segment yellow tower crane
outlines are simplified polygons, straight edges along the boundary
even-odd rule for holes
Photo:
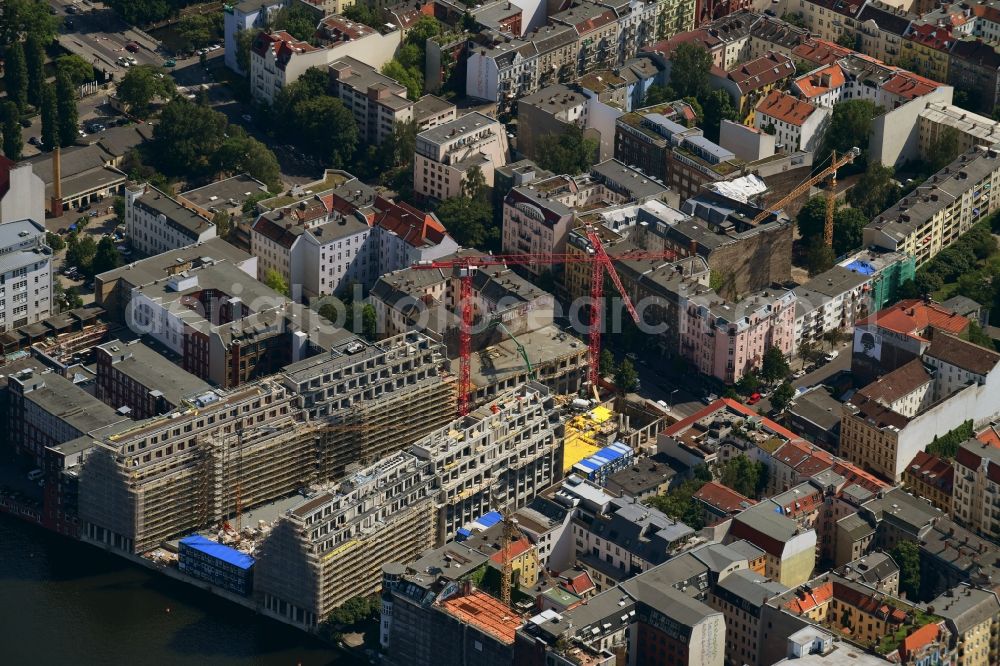
[[[853,163],[854,159],[860,154],[860,150],[856,146],[838,158],[836,152],[832,153],[829,165],[825,168],[797,186],[790,193],[774,204],[767,210],[763,211],[752,220],[751,224],[755,226],[759,224],[772,214],[777,214],[789,203],[808,191],[811,187],[825,179],[829,179],[826,194],[826,216],[824,228],[824,242],[828,247],[832,247],[833,241],[833,225],[836,191],[836,173],[839,168],[847,164]]]

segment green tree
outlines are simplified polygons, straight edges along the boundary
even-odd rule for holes
[[[362,319],[362,329],[361,333],[363,337],[369,341],[375,341],[378,339],[377,330],[377,314],[373,305],[369,303],[365,303],[362,307],[361,313]]]
[[[407,89],[407,96],[413,100],[419,99],[423,92],[424,76],[421,70],[404,66],[398,59],[393,59],[386,63],[381,69],[381,73],[395,80]]]
[[[64,297],[67,309],[74,309],[83,307],[84,303],[77,287],[74,286],[64,291]]]
[[[209,108],[195,105],[183,99],[175,99],[162,108],[160,121],[154,128],[152,148],[161,171],[169,175],[204,175],[210,173],[215,165],[215,154],[225,142],[228,122],[225,116]]]
[[[884,166],[878,162],[872,162],[858,181],[847,193],[846,198],[849,204],[853,207],[861,210],[867,217],[872,218],[876,216],[898,200],[901,195],[901,187],[894,181],[894,169],[890,166]]]
[[[995,344],[993,340],[976,321],[970,321],[969,328],[966,337],[968,341],[992,351],[995,350]]]
[[[55,253],[65,249],[66,245],[61,236],[53,232],[46,232],[46,243]]]
[[[946,126],[942,130],[930,145],[927,150],[927,160],[932,171],[936,172],[948,165],[958,157],[961,152],[959,131],[955,127]]]
[[[599,361],[599,372],[602,377],[607,377],[615,373],[615,360],[611,351],[605,348],[601,353]]]
[[[837,36],[836,42],[837,44],[846,48],[854,49],[857,43],[856,37],[848,32],[846,31]]]
[[[306,41],[313,40],[316,32],[317,22],[313,17],[313,13],[305,7],[298,4],[294,4],[279,11],[272,19],[272,25],[275,30],[284,30],[299,40]]]
[[[81,57],[74,54],[66,54],[57,58],[55,62],[57,71],[66,74],[74,84],[78,86],[84,83],[95,80],[95,74],[93,66]]]
[[[826,213],[826,197],[823,195],[817,195],[810,198],[806,203],[799,211],[796,218],[796,222],[799,233],[803,240],[808,243],[817,237],[822,238],[825,223]]]
[[[462,186],[464,196],[474,201],[485,201],[487,185],[485,175],[477,164],[469,168]]]
[[[770,403],[773,409],[780,412],[784,410],[795,396],[795,389],[789,381],[783,381],[770,397]]]
[[[48,3],[43,0],[3,0],[0,4],[0,52],[3,47],[16,43],[21,35],[33,35],[40,40],[43,46],[51,43],[56,33],[58,25],[58,19],[50,13]]]
[[[956,456],[960,445],[975,436],[973,421],[968,420],[947,433],[939,437],[935,436],[932,441],[926,448],[927,452],[942,458],[951,459]]]
[[[311,152],[335,167],[345,166],[354,154],[358,141],[358,129],[353,115],[339,99],[327,96],[323,96],[299,102],[293,107],[293,116],[303,144],[311,147]]]
[[[711,480],[711,473],[706,466],[700,465],[694,469],[694,478],[686,480],[665,494],[652,497],[646,503],[671,518],[682,522],[695,530],[700,530],[704,525],[704,512],[692,499],[693,495],[699,491],[705,483]]]
[[[742,454],[729,459],[719,470],[719,480],[722,484],[751,499],[756,499],[766,487],[768,482],[768,467],[760,462],[750,460],[746,455]]]
[[[230,232],[232,227],[230,214],[224,211],[218,211],[212,216],[212,221],[216,228],[216,234],[220,237],[227,238]]]
[[[407,31],[406,42],[415,46],[420,50],[421,54],[425,53],[427,39],[440,35],[443,32],[441,23],[432,16],[422,15],[414,25]]]
[[[77,90],[68,76],[65,72],[60,71],[56,76],[55,91],[57,102],[59,145],[66,146],[73,145],[77,139],[78,123]]]
[[[120,100],[128,106],[133,114],[144,117],[149,111],[150,105],[156,97],[167,99],[175,93],[175,86],[172,78],[164,75],[159,68],[148,65],[140,65],[129,69],[118,86],[117,93]]]
[[[41,132],[41,139],[46,149],[51,150],[59,143],[58,110],[55,88],[51,83],[45,83],[42,87],[40,100]]]
[[[765,382],[772,383],[785,379],[791,372],[788,362],[781,350],[776,346],[769,346],[765,352],[763,357],[760,375]]]
[[[832,268],[836,259],[833,249],[828,246],[823,242],[822,237],[816,237],[808,244],[806,261],[810,276],[814,276]]]
[[[651,106],[663,104],[678,99],[671,87],[656,84],[652,84],[646,91],[643,102],[643,106]]]
[[[378,615],[381,607],[381,602],[377,595],[366,597],[352,597],[331,612],[327,619],[328,622],[341,629],[353,626]]]
[[[75,266],[84,274],[88,276],[93,276],[92,270],[94,258],[97,252],[97,244],[90,235],[84,234],[72,233],[67,238],[66,242],[67,246],[65,258],[65,264],[71,266]]]
[[[634,392],[637,388],[639,384],[639,379],[638,374],[631,360],[626,357],[617,368],[614,374],[615,385],[618,391],[623,394]]]
[[[253,29],[245,29],[236,33],[235,44],[236,58],[237,64],[241,72],[245,75],[249,75],[250,67],[250,56],[252,44],[256,33]]]
[[[97,245],[97,247],[92,264],[92,275],[98,275],[121,266],[123,262],[121,255],[110,236],[104,236]]]
[[[108,0],[105,4],[109,6],[128,23],[140,26],[161,21],[176,14],[183,3],[177,0]]]
[[[712,141],[718,141],[721,128],[721,120],[740,121],[739,111],[733,104],[730,96],[725,90],[717,89],[712,91],[705,97],[702,105],[704,114],[703,129],[705,137]]]
[[[191,50],[199,49],[210,45],[220,35],[215,15],[190,14],[182,17],[176,25],[176,32],[184,49]],[[216,16],[221,18],[221,13]]]
[[[492,210],[488,203],[472,200],[465,196],[448,198],[437,207],[435,214],[457,243],[465,247],[477,248],[484,251],[498,251],[500,244],[499,228],[493,224]]]
[[[808,29],[808,28],[801,14],[794,12],[784,12],[781,17],[781,20],[794,26],[801,28]]]
[[[901,540],[891,549],[890,554],[900,571],[899,588],[908,600],[915,601],[919,600],[920,589],[921,585],[920,558],[919,547],[916,542],[909,540]]]
[[[17,105],[12,101],[6,101],[0,100],[0,133],[2,133],[2,139],[3,154],[12,161],[19,161],[22,155],[23,141],[19,119],[20,114]]]
[[[760,379],[759,374],[754,370],[752,369],[746,372],[745,372],[736,385],[736,390],[741,394],[747,396],[757,391],[760,386]]]
[[[701,99],[709,92],[710,72],[712,64],[712,56],[702,44],[687,42],[679,45],[670,56],[670,68],[669,85],[680,98],[691,96]]]
[[[821,159],[815,163],[819,164],[824,163],[834,149],[840,156],[855,147],[860,148],[861,154],[854,162],[857,166],[867,161],[867,151],[873,118],[881,114],[882,110],[871,101],[862,99],[853,99],[841,102],[834,106],[832,116],[824,137],[824,141],[820,151]]]
[[[596,140],[584,138],[582,130],[575,125],[571,125],[563,132],[559,134],[547,134],[538,141],[538,145],[536,158],[540,166],[557,174],[575,175],[590,169],[597,159],[599,146]]]
[[[836,211],[834,217],[834,231],[833,238],[834,252],[838,257],[856,249],[860,248],[863,242],[863,231],[870,219],[859,209],[844,207]]]
[[[17,105],[19,112],[23,113],[27,107],[28,99],[28,72],[27,63],[23,46],[20,41],[16,41],[6,49],[4,67],[4,85],[8,99],[12,101]]]
[[[40,96],[42,84],[46,79],[44,67],[46,58],[45,49],[42,42],[37,35],[29,35],[24,43],[24,49],[28,78],[28,87],[27,94],[29,103],[38,107],[41,100]]]
[[[370,26],[376,26],[383,22],[378,12],[365,4],[357,3],[347,7],[343,10],[342,15],[352,21],[364,24]]]
[[[290,296],[290,289],[287,280],[279,273],[273,269],[269,269],[265,274],[263,280],[264,284],[276,292],[285,296]]]
[[[225,138],[212,157],[214,158],[216,171],[231,174],[246,173],[266,184],[269,189],[275,191],[281,191],[280,168],[276,156],[266,145],[247,134],[241,126],[229,124],[227,129]]]

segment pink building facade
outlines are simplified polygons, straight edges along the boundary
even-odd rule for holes
[[[687,300],[680,309],[680,353],[703,374],[710,375],[728,384],[737,382],[751,369],[760,367],[766,350],[775,345],[788,357],[795,349],[795,293],[783,290],[767,290],[752,294],[737,303],[727,302],[715,294],[698,295]]]

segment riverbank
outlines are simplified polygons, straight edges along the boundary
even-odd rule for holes
[[[313,665],[354,666],[365,662],[335,650],[308,634],[266,618],[204,591],[90,546],[51,533],[7,515],[0,515],[0,570],[5,602],[0,607],[5,663],[135,664],[138,658],[145,663],[186,666],[255,664],[260,666]]]

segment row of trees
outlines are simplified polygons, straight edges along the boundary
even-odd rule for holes
[[[410,99],[417,100],[423,94],[424,80],[424,69],[426,53],[426,40],[436,36],[443,32],[441,23],[432,17],[423,15],[408,32],[405,40],[394,59],[385,64],[382,69],[382,73],[396,80],[407,88],[407,93]]]
[[[914,280],[903,284],[903,297],[918,297],[940,290],[947,284],[958,283],[958,293],[985,305],[993,303],[997,296],[994,277],[1000,277],[1000,258],[996,257],[998,248],[989,223],[981,223],[976,225],[922,266],[917,272]]]
[[[193,2],[193,0],[106,0],[106,4],[127,22],[133,25],[140,26],[161,21],[178,16],[180,10]]]
[[[623,394],[635,391],[638,387],[639,383],[638,373],[634,365],[630,359],[626,358],[619,364],[616,363],[613,355],[610,350],[606,349],[602,351],[599,362],[599,371],[602,377],[613,376],[615,387]]]
[[[66,248],[65,265],[77,267],[81,273],[90,278],[101,273],[120,267],[123,263],[122,258],[110,236],[105,236],[97,243],[90,234],[80,234],[75,232],[67,236],[65,244]]]
[[[19,41],[22,35],[30,35],[41,41],[43,45],[49,44],[54,38],[58,29],[58,19],[50,13],[48,3],[43,0],[4,0],[0,5],[0,56],[9,47]]]

